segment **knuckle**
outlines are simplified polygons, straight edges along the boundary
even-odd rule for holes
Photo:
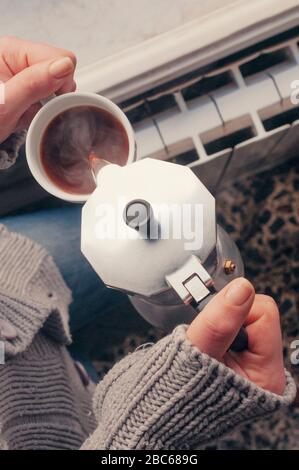
[[[1,50],[4,50],[8,48],[11,44],[11,43],[16,41],[18,39],[14,36],[10,35],[5,35],[0,37],[0,46]]]
[[[264,302],[269,306],[275,309],[278,309],[277,303],[276,302],[271,296],[265,295],[264,296]]]
[[[38,77],[33,75],[26,78],[26,80],[24,82],[24,87],[26,95],[30,96],[35,94],[39,88],[40,84],[40,81]]]
[[[263,303],[263,307],[264,315],[265,315],[271,320],[277,320],[279,317],[279,311],[278,306],[275,300],[270,296],[266,295],[261,295],[261,299]]]
[[[261,302],[270,306],[273,306],[277,308],[277,304],[273,297],[270,296],[265,294],[257,294],[256,296],[260,302]]]

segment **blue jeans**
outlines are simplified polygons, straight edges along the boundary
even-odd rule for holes
[[[60,208],[40,210],[35,212],[18,215],[2,217],[0,221],[9,229],[24,235],[37,242],[48,250],[53,257],[63,276],[66,283],[73,292],[73,302],[70,307],[70,327],[72,332],[82,328],[107,310],[121,302],[125,299],[125,295],[117,291],[107,288],[98,277],[80,251],[81,206],[75,205]],[[84,345],[78,345],[74,344],[71,348],[71,352],[74,358],[79,360],[87,365],[84,357]]]

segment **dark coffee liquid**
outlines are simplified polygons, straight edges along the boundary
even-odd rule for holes
[[[58,115],[51,121],[43,135],[41,143],[41,161],[46,173],[51,181],[66,192],[77,194],[90,194],[95,188],[95,180],[91,169],[100,166],[105,161],[123,166],[128,160],[129,144],[126,131],[121,123],[108,112],[93,106],[76,106]]]

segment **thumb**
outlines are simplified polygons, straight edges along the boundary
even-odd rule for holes
[[[61,57],[54,60],[40,62],[24,69],[8,80],[5,84],[5,116],[6,124],[18,121],[23,114],[30,106],[44,98],[54,93],[58,90],[74,71],[74,62],[68,57]]]
[[[207,305],[199,315],[192,322],[187,331],[187,336],[189,340],[203,352],[219,360],[221,360],[237,335],[245,320],[248,315],[254,300],[255,292],[251,283],[244,278],[237,278],[224,287]]]

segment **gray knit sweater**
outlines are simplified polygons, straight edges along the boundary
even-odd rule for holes
[[[91,412],[91,398],[89,392],[84,386],[65,347],[71,340],[68,324],[68,306],[71,300],[71,295],[52,259],[45,250],[31,241],[17,234],[11,233],[4,227],[0,225],[0,340],[4,342],[5,354],[5,364],[0,365],[0,417],[1,439],[9,449],[70,449],[79,448],[85,439],[93,430],[95,426],[94,416]]]
[[[296,387],[290,375],[286,372],[287,383],[283,396],[275,395],[256,386],[217,361],[202,353],[185,338],[186,326],[180,326],[155,345],[134,352],[114,366],[97,388],[94,397],[92,414],[89,390],[80,379],[72,361],[65,348],[71,339],[68,327],[68,306],[71,300],[71,295],[53,261],[44,249],[24,237],[10,232],[0,225],[0,335],[5,347],[5,364],[0,365],[0,417],[1,439],[7,449],[76,449],[82,445],[82,449],[191,449],[214,440],[244,421],[265,416],[282,406],[290,404],[295,397]]]

